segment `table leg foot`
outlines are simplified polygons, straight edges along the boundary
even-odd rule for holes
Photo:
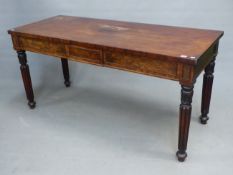
[[[64,83],[66,87],[70,87],[71,82],[69,81],[64,81]]]
[[[183,162],[184,162],[187,156],[187,154],[188,153],[184,152],[178,150],[176,153],[176,154],[178,161]]]
[[[64,58],[61,58],[62,65],[63,75],[65,80],[64,83],[66,87],[70,87],[71,82],[70,82],[69,78],[70,80],[69,75],[69,73],[68,60]]]
[[[206,122],[210,119],[209,118],[206,114],[205,116],[201,115],[200,118],[200,123],[204,125],[208,123]]]
[[[34,109],[36,106],[36,102],[34,101],[30,102],[28,102],[28,107],[29,105],[30,109]]]

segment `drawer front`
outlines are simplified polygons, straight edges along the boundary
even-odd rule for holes
[[[19,37],[20,48],[24,50],[40,53],[54,56],[59,57],[63,57],[77,61],[84,62],[92,64],[100,64],[102,63],[101,59],[102,57],[101,50],[94,49],[89,47],[83,47],[76,45],[72,45],[51,41],[44,39],[45,40],[26,37]]]
[[[100,50],[89,48],[80,47],[76,45],[70,45],[69,48],[69,57],[75,60],[83,62],[91,63],[100,64],[102,63],[101,58],[102,58],[101,55],[101,50]]]
[[[164,60],[147,57],[144,57],[136,55],[131,55],[123,53],[113,52],[105,52],[104,55],[104,64],[109,67],[113,67],[134,72],[161,77],[164,77],[170,79],[177,79],[177,64],[174,62],[162,61]]]
[[[65,56],[66,56],[66,52],[65,45],[63,44],[53,42],[46,40],[37,39],[24,37],[19,37],[20,46],[25,50],[46,54],[47,54],[60,57]]]

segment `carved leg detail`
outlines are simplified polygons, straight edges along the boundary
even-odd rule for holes
[[[18,57],[19,60],[21,73],[25,89],[27,98],[28,100],[28,104],[31,109],[35,108],[36,102],[35,104],[34,97],[32,86],[30,74],[29,67],[27,63],[27,60],[25,51],[17,51]]]
[[[201,112],[200,121],[202,124],[206,124],[209,118],[208,116],[210,103],[212,90],[212,87],[214,76],[213,74],[215,65],[215,59],[213,59],[205,69],[205,73],[203,79],[202,97]]]
[[[187,145],[189,130],[190,120],[191,116],[191,112],[192,106],[191,107],[193,92],[193,86],[182,86],[181,95],[180,113],[179,124],[179,135],[178,150],[176,154],[179,161],[183,162],[187,156],[186,149],[187,149]]]
[[[64,83],[66,87],[69,87],[71,83],[70,82],[69,77],[69,73],[68,60],[64,58],[61,58],[63,72],[64,80],[65,80]]]

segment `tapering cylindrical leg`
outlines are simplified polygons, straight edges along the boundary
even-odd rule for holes
[[[205,71],[203,79],[202,97],[201,112],[200,121],[202,124],[206,124],[209,118],[208,116],[210,103],[212,90],[212,87],[214,76],[213,74],[215,65],[215,57],[207,66],[205,69]]]
[[[25,51],[21,50],[22,51],[17,51],[19,62],[20,64],[20,68],[21,72],[24,85],[26,94],[28,100],[28,104],[31,109],[35,108],[36,102],[35,104],[33,90],[31,80],[30,74],[29,67],[27,63],[27,59]]]
[[[64,79],[64,83],[66,87],[69,87],[70,85],[71,84],[69,78],[70,80],[69,75],[69,73],[68,60],[64,58],[61,58],[63,73]]]
[[[188,139],[189,129],[191,114],[192,105],[191,107],[193,92],[193,86],[183,86],[182,84],[181,95],[180,113],[179,120],[179,137],[178,146],[178,150],[176,154],[179,161],[184,161],[187,156],[187,154],[186,152]]]

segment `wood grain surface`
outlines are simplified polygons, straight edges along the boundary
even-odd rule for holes
[[[15,32],[30,36],[38,36],[82,43],[87,43],[87,44],[110,48],[117,48],[125,50],[129,50],[158,55],[163,55],[173,59],[188,60],[194,61],[200,57],[207,49],[223,35],[222,31],[207,30],[167,26],[147,24],[116,21],[78,17],[64,16],[57,16],[40,21],[12,29],[14,30],[9,30],[10,33]]]

